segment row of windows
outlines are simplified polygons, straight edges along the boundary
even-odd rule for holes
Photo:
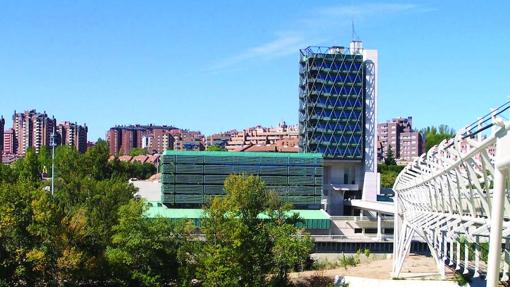
[[[350,132],[355,131],[361,131],[362,127],[358,124],[354,125],[347,125],[341,124],[335,125],[321,124],[320,124],[315,126],[315,129],[326,130],[328,130],[338,132],[342,132],[346,131]]]
[[[360,142],[361,138],[361,136],[355,135],[345,135],[347,136],[341,135],[323,135],[321,136],[317,136],[313,138],[313,141],[318,142],[322,142],[343,143],[349,143],[347,142],[355,143]]]
[[[330,105],[338,107],[362,107],[363,103],[359,100],[352,99],[332,98],[326,98],[320,97],[316,99],[309,99],[308,104],[314,104],[316,103],[326,105]]]
[[[319,120],[325,117],[334,118],[344,118],[357,119],[361,116],[361,112],[353,110],[354,111],[342,111],[327,109],[315,108],[311,114],[310,116],[312,119],[316,119]]]
[[[363,78],[361,75],[349,75],[331,74],[327,73],[329,74],[318,74],[317,76],[308,78],[308,82],[315,80],[331,81],[338,82],[362,82]]]
[[[361,87],[352,85],[342,86],[326,85],[318,84],[316,85],[315,85],[307,91],[308,93],[313,94],[319,95],[325,93],[333,94],[338,95],[361,95],[362,88]]]
[[[344,62],[326,61],[323,61],[319,62],[315,62],[311,64],[309,68],[312,69],[327,69],[340,70],[359,71],[362,67],[361,63]]]
[[[328,155],[340,155],[338,156],[351,155],[357,157],[361,157],[362,153],[361,148],[357,149],[353,148],[345,148],[347,149],[342,148],[330,147],[324,147],[320,146],[315,150],[317,150],[322,153],[323,153],[327,156]]]

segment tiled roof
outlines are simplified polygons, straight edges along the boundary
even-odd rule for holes
[[[136,155],[138,156],[134,156],[131,160],[131,162],[136,162],[145,163],[147,161],[148,157],[147,155]]]
[[[121,161],[127,161],[127,162],[131,161],[132,157],[133,156],[126,155],[122,155],[124,156],[120,156],[119,159]]]

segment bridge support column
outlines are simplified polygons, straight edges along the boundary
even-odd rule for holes
[[[491,219],[491,225],[489,241],[489,251],[487,273],[487,287],[496,287],[499,283],[499,277],[501,257],[502,230],[504,207],[504,202],[506,201],[505,186],[505,175],[507,166],[504,166],[504,161],[510,154],[508,151],[508,146],[510,143],[510,136],[505,129],[498,131],[504,134],[498,136],[496,143],[496,159],[494,173],[494,185],[491,208],[492,207],[490,221]]]
[[[443,248],[443,260],[445,263],[445,265],[448,258],[448,242],[446,236],[446,232],[445,230],[442,234]]]
[[[460,253],[461,249],[460,243],[457,239],[456,244],[456,266],[455,270],[459,270],[461,269],[460,265],[461,257]]]
[[[473,277],[475,277],[475,278],[480,276],[479,272],[480,258],[480,249],[479,240],[479,236],[475,236],[475,268]]]
[[[465,255],[464,258],[464,267],[463,274],[468,274],[469,272],[469,268],[468,270],[469,264],[469,244],[467,240],[465,241],[464,250]]]
[[[508,239],[505,239],[505,247],[503,251],[503,272],[502,276],[500,280],[504,282],[509,280],[509,255],[508,251],[509,247],[509,243],[510,243]]]
[[[381,213],[379,212],[377,212],[377,240],[382,240],[382,220]]]
[[[449,265],[452,266],[454,265],[454,260],[453,262],[454,254],[454,240],[450,240],[450,244],[449,248],[450,246],[449,259]]]

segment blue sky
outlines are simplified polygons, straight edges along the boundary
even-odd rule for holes
[[[103,136],[108,128],[117,124],[146,123],[166,124],[203,131],[207,134],[235,128],[240,129],[259,124],[271,126],[283,120],[296,124],[298,117],[298,49],[311,45],[347,45],[351,38],[351,21],[355,22],[356,30],[365,47],[379,49],[379,121],[399,116],[413,115],[416,128],[444,123],[458,129],[510,98],[510,16],[510,1],[281,1],[0,1],[0,111],[10,128],[12,112],[33,108],[53,114],[57,119],[84,122],[89,126],[89,138],[93,140]]]

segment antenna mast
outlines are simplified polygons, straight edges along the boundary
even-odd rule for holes
[[[359,37],[356,32],[355,29],[354,19],[353,21],[352,19],[352,41],[359,41]]]

